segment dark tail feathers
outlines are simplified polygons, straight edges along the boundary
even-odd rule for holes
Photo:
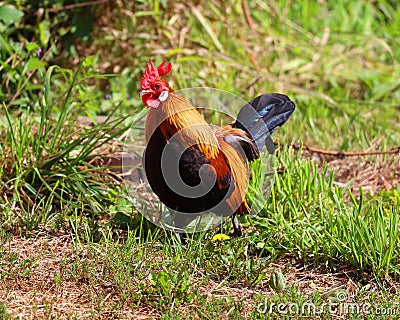
[[[239,113],[236,121],[232,126],[232,127],[241,129],[247,132],[251,137],[259,152],[261,151],[271,133],[273,133],[278,126],[282,126],[289,118],[295,109],[295,104],[285,95],[275,93],[270,94],[264,94],[254,99],[242,108]]]

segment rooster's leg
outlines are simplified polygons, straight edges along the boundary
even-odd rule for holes
[[[175,231],[178,235],[181,243],[183,245],[185,245],[187,241],[187,234],[184,230],[186,227],[188,223],[187,222],[187,217],[183,214],[177,211],[170,209],[169,210],[171,219],[167,222],[171,224],[173,224],[176,229]]]
[[[187,234],[185,232],[181,231],[179,232],[178,233],[179,237],[182,245],[186,245]]]
[[[235,237],[241,237],[243,234],[241,228],[241,226],[238,220],[236,213],[235,212],[232,216],[232,222],[234,230],[233,235]]]

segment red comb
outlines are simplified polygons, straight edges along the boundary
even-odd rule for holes
[[[156,68],[152,60],[150,58],[150,64],[147,64],[147,65],[142,78],[141,85],[142,89],[146,89],[150,87],[152,81],[153,81],[159,77],[164,75],[170,72],[172,68],[172,64],[170,63],[166,65],[165,66],[166,60],[165,60]]]

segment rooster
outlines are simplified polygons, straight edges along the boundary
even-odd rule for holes
[[[264,94],[254,99],[240,110],[237,120],[232,124],[213,130],[194,106],[176,93],[162,77],[171,71],[172,65],[164,60],[157,68],[151,59],[142,76],[140,95],[144,105],[150,109],[145,124],[146,147],[144,155],[144,166],[147,179],[152,189],[159,198],[171,211],[180,213],[182,218],[175,221],[176,227],[182,231],[188,218],[194,217],[202,213],[211,211],[223,216],[232,216],[233,228],[233,236],[242,236],[242,231],[236,216],[249,212],[250,208],[245,198],[250,172],[247,162],[257,159],[270,134],[279,126],[283,125],[294,111],[295,105],[287,96],[280,94]]]

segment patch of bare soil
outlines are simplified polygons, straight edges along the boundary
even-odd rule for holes
[[[328,164],[335,172],[337,177],[336,180],[340,185],[351,183],[350,188],[353,193],[358,193],[358,189],[362,188],[365,193],[376,194],[383,190],[388,191],[392,189],[396,189],[400,182],[400,157],[392,156],[392,159],[384,161],[379,156],[376,160],[368,159],[337,159],[330,162]]]
[[[400,184],[400,148],[397,154],[383,155],[373,155],[351,156],[338,155],[336,156],[323,154],[306,150],[301,155],[305,158],[310,158],[317,164],[327,163],[329,167],[335,174],[335,184],[341,187],[350,189],[354,196],[358,196],[360,187],[364,193],[374,195],[384,190],[388,191],[393,189],[396,190]]]

